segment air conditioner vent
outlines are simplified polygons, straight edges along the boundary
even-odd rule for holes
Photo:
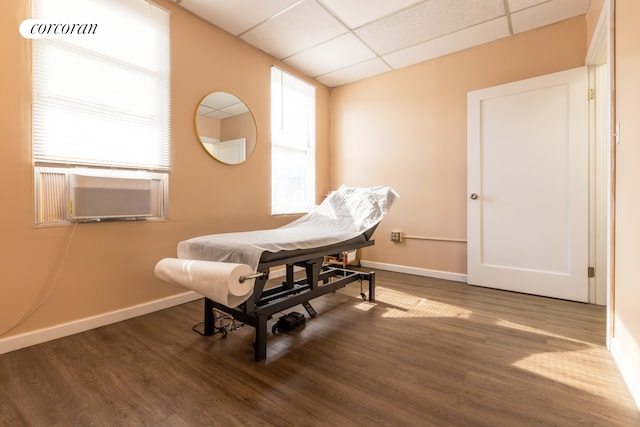
[[[153,180],[148,178],[128,178],[113,176],[97,176],[72,173],[70,178],[71,192],[71,220],[92,220],[122,218],[140,218],[153,216],[152,205],[152,186]]]
[[[151,189],[96,188],[88,187],[86,188],[74,188],[74,201],[72,205],[72,219],[83,219],[141,217],[148,217],[152,216],[151,205]]]

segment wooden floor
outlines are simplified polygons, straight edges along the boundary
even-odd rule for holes
[[[479,288],[453,282],[381,271],[377,275],[377,303],[362,302],[358,283],[312,302],[319,315],[294,332],[269,333],[267,360],[256,363],[253,359],[253,328],[244,326],[224,336],[201,337],[190,329],[203,318],[201,300],[48,343],[0,355],[0,426],[201,426],[551,426],[640,426],[640,414],[605,346],[604,308],[595,306]]]

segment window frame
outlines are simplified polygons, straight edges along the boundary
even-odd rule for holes
[[[168,178],[170,171],[171,46],[170,27],[170,11],[148,0],[113,0],[109,2],[80,0],[70,8],[64,4],[43,0],[32,0],[32,17],[38,22],[95,24],[93,33],[32,39],[32,57],[33,79],[32,136],[34,176],[35,224],[71,223],[70,197],[72,190],[69,177],[86,171],[114,182],[124,179],[152,179],[160,184],[153,195],[161,209],[154,209],[153,219],[168,219]],[[99,87],[105,76],[111,77],[112,84]],[[47,178],[55,176],[55,184],[48,183]],[[135,92],[141,82],[146,89]],[[57,117],[64,118],[63,125],[58,125]],[[117,131],[111,136],[103,136],[113,129]],[[92,135],[100,143],[91,144]],[[148,55],[140,55],[141,51],[151,51]],[[79,124],[77,129],[67,123]],[[63,58],[73,59],[64,63]]]
[[[312,209],[315,204],[315,179],[316,123],[316,88],[304,81],[276,67],[271,68],[271,115],[271,131],[272,203],[271,210],[273,215],[306,213]],[[292,172],[287,176],[286,171]],[[298,165],[293,169],[291,165]]]

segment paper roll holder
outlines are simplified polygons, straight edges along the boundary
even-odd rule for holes
[[[257,272],[252,274],[240,276],[239,278],[239,282],[242,283],[243,283],[247,280],[253,279],[264,278],[268,276],[268,274],[266,273]]]

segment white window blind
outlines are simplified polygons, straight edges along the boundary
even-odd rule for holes
[[[169,42],[169,12],[145,0],[33,0],[33,18],[49,22],[85,24],[97,24],[94,34],[81,34],[59,38],[33,40],[33,155],[35,163],[132,168],[165,171],[169,170],[170,53]]]
[[[272,118],[272,214],[300,213],[307,212],[312,208],[315,202],[315,88],[304,82],[272,66],[272,81],[271,86],[272,106],[271,110]]]

